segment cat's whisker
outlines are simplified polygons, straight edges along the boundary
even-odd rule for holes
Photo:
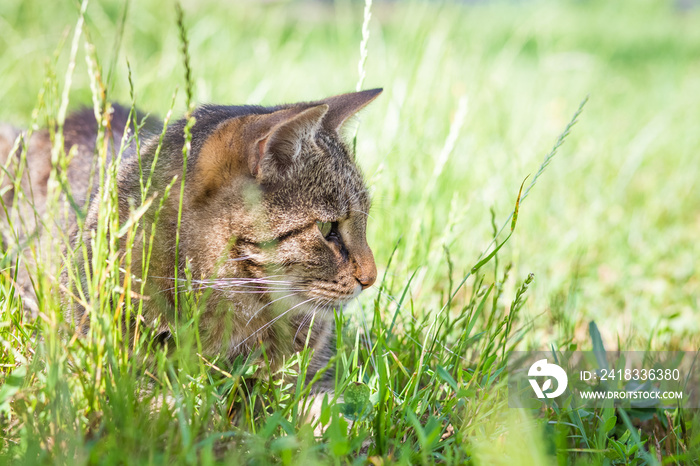
[[[282,282],[272,281],[268,282],[258,281],[245,281],[243,282],[235,280],[215,279],[216,280],[196,281],[191,282],[196,284],[207,285],[212,284],[216,285],[239,286],[285,286],[293,285],[293,282]]]
[[[259,290],[290,290],[293,288],[289,285],[297,285],[295,284],[262,284],[264,283],[256,284],[248,284],[232,283],[223,281],[225,282],[215,282],[201,285],[213,286],[224,289],[229,288],[243,288]],[[297,287],[297,289],[302,290],[302,288]]]
[[[259,289],[243,289],[235,288],[219,287],[213,289],[229,294],[234,294],[238,295],[247,294],[254,294],[265,295],[269,294],[292,293],[300,293],[306,290],[299,288],[281,288]]]
[[[224,283],[212,282],[208,282],[206,283],[195,283],[196,286],[192,287],[193,290],[198,290],[213,289],[223,291],[232,291],[238,293],[258,293],[263,294],[271,292],[287,292],[291,291],[300,292],[305,290],[302,288],[292,288],[282,285],[269,286],[271,285],[257,284],[252,285],[246,284],[239,284],[223,282]],[[183,283],[169,289],[170,291],[176,288],[180,290],[185,290],[189,287],[187,283]]]
[[[352,212],[356,212],[360,213],[373,220],[375,219],[368,213],[358,209],[351,209]]]
[[[260,332],[266,329],[273,324],[290,312],[296,308],[315,299],[316,298],[310,298],[288,309],[273,319],[269,322],[253,332],[246,338],[233,348],[234,352],[236,350],[248,340]]]
[[[235,294],[237,295],[242,294],[256,294],[263,295],[273,293],[277,293],[292,292],[292,294],[297,294],[302,292],[306,290],[300,289],[288,289],[266,290],[235,290],[223,288],[211,288],[230,294]]]
[[[212,278],[214,279],[209,279],[191,280],[192,283],[199,283],[203,284],[212,283],[240,284],[244,285],[257,284],[281,284],[288,285],[294,283],[289,281],[269,280],[256,279],[252,280],[245,280],[230,278]]]
[[[311,312],[307,313],[302,320],[296,331],[294,336],[292,340],[292,344],[295,341],[302,327],[303,327],[308,323],[310,323],[312,319],[314,319],[316,314],[316,310],[320,307],[321,303],[320,302],[316,304],[316,305]]]
[[[320,306],[322,309],[321,319],[324,319],[326,314],[328,311],[329,306],[334,300],[327,298],[318,302],[317,306],[313,309],[313,314],[309,314],[307,320],[309,324],[313,318],[314,319],[316,315],[316,311]],[[297,330],[297,334],[298,332],[300,330]],[[296,340],[296,334],[295,337]]]
[[[264,309],[272,304],[281,300],[295,296],[297,293],[295,292],[288,295],[277,298],[269,302],[260,308],[252,315],[248,321],[247,320],[246,326],[248,326],[253,319]]]
[[[225,281],[222,282],[215,280],[209,281],[200,281],[191,288],[192,291],[200,291],[210,289],[228,293],[241,294],[263,294],[285,292],[299,293],[306,290],[302,288],[293,288],[280,284],[276,284],[273,286],[260,283],[249,284],[231,283]],[[176,290],[181,291],[188,291],[188,283],[182,283],[177,286],[163,289],[159,291],[159,293]]]
[[[252,256],[238,256],[240,257],[230,258],[225,261],[227,262],[231,262],[244,261],[252,259]]]
[[[295,282],[284,280],[271,280],[267,278],[222,278],[200,279],[176,278],[151,276],[151,278],[165,279],[180,282],[180,287],[183,284],[194,284],[202,286],[212,286],[217,287],[226,286],[257,287],[261,289],[277,287],[280,288],[285,288],[291,285],[295,285]]]
[[[272,280],[273,278],[282,277],[286,277],[286,275],[281,274],[279,275],[272,275],[258,278],[252,277],[236,277],[230,278],[226,277],[203,279],[190,279],[182,277],[174,278],[176,277],[166,277],[150,275],[149,278],[162,279],[176,281],[174,280],[185,282],[190,281],[194,283],[199,282],[203,283],[213,281],[228,281],[246,283],[280,283],[289,284],[294,282],[287,280]]]
[[[303,291],[303,289],[283,287],[276,288],[276,287],[271,288],[255,287],[246,287],[224,286],[214,286],[212,287],[202,287],[201,289],[209,288],[228,293],[247,294],[265,294],[274,293],[295,292],[299,292]]]
[[[358,192],[354,192],[351,197],[350,197],[345,201],[349,204],[356,204],[360,197],[363,193]]]

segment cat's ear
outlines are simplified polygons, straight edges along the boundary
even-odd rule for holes
[[[303,109],[292,108],[279,111],[266,116],[260,136],[256,138],[254,146],[248,158],[248,166],[251,174],[260,182],[270,181],[283,175],[290,168],[301,151],[304,140],[312,139],[320,127],[324,117],[329,109],[326,103]]]
[[[291,166],[301,150],[304,140],[311,137],[319,130],[322,120],[329,108],[325,103],[310,107],[293,107],[266,114],[251,115],[243,118],[233,118],[222,123],[203,145],[198,156],[194,183],[195,189],[193,195],[195,199],[208,198],[236,174],[242,175],[247,174],[252,175],[259,183],[272,182],[281,178]]]
[[[325,99],[319,102],[328,105],[329,109],[323,120],[323,126],[327,129],[334,131],[339,130],[347,120],[375,99],[383,90],[380,88],[344,94]]]

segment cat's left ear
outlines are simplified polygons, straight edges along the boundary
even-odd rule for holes
[[[305,106],[291,107],[267,114],[254,114],[239,118],[232,118],[223,122],[207,140],[199,151],[194,182],[194,199],[208,198],[235,175],[249,174],[260,183],[274,182],[283,178],[294,164],[302,148],[305,141],[313,137],[321,126],[322,120],[328,109],[327,105],[319,104],[312,107]]]
[[[338,131],[348,119],[354,115],[366,106],[382,93],[383,89],[378,88],[357,92],[344,94],[328,98],[321,101],[318,103],[327,104],[329,108],[323,120],[323,126],[327,129],[334,131]]]
[[[249,172],[260,182],[270,181],[284,175],[294,163],[302,149],[304,139],[312,139],[318,130],[329,107],[325,103],[310,108],[302,109],[294,108],[282,110],[271,114],[262,120],[264,125],[270,124],[274,125],[255,141],[255,149],[248,159]]]

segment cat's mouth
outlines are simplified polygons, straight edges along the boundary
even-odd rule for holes
[[[359,296],[363,289],[359,282],[355,282],[354,286],[344,287],[341,289],[326,282],[322,282],[310,287],[306,294],[311,298],[316,298],[319,300],[328,302],[328,306],[344,306]]]

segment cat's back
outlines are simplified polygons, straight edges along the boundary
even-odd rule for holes
[[[3,203],[6,209],[1,209],[0,216],[5,228],[10,227],[20,239],[37,225],[31,218],[45,214],[50,174],[53,166],[52,157],[53,143],[49,129],[43,129],[31,132],[20,130],[12,125],[0,123],[0,161],[4,168],[0,181]],[[63,199],[69,193],[71,209],[83,208],[98,188],[96,149],[98,133],[98,126],[93,109],[84,108],[73,113],[66,119],[63,130],[65,152],[68,163],[57,163],[58,170],[66,170],[62,175],[67,182],[67,186],[61,186]],[[110,121],[106,131],[108,148],[107,156],[108,162],[119,148],[125,131],[129,124],[129,109],[119,105],[114,105]],[[12,219],[7,217],[5,210],[30,223],[23,228],[19,228]],[[71,226],[75,217],[73,211],[68,217],[68,225],[60,225],[68,230]]]
[[[0,223],[3,228],[2,232],[6,245],[8,238],[13,236],[19,239],[23,238],[37,226],[36,217],[44,214],[46,201],[47,185],[51,169],[51,144],[49,132],[45,130],[34,131],[31,135],[11,125],[0,123],[0,159],[3,169],[0,175],[0,185],[3,207],[0,211]]]

